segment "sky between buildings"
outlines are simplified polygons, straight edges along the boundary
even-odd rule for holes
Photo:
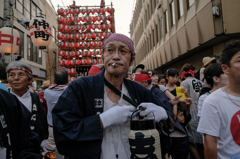
[[[105,5],[111,5],[111,1],[115,10],[115,17],[116,33],[121,33],[129,37],[130,37],[130,33],[129,35],[130,30],[129,28],[132,17],[134,7],[137,0],[105,0]],[[76,4],[76,5],[85,6],[100,6],[101,0],[75,0]],[[56,10],[58,9],[58,5],[61,6],[67,6],[73,4],[73,1],[71,0],[51,0],[53,5]]]

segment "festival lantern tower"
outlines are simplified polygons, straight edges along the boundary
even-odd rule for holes
[[[70,70],[69,73],[72,78],[70,79],[74,79],[81,75],[87,76],[90,68],[92,64],[101,63],[102,50],[101,50],[104,39],[113,33],[115,33],[114,9],[112,4],[107,6],[103,3],[99,6],[77,6],[73,0],[73,4],[67,7],[58,7],[58,28],[59,32],[58,36],[59,42],[59,55],[61,58],[61,66],[64,66]],[[74,68],[74,72],[73,69],[70,68]]]

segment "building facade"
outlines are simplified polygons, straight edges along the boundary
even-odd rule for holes
[[[239,16],[240,2],[239,0],[138,0],[136,3],[135,8],[130,26],[130,35],[135,44],[136,54],[135,64],[143,63],[147,69],[154,69],[160,73],[164,73],[169,68],[175,68],[180,71],[183,64],[188,63],[194,64],[198,69],[202,67],[202,59],[206,56],[219,56],[226,45],[240,38],[240,21],[237,20]]]
[[[9,4],[13,4],[13,10],[15,18],[13,22],[14,28],[19,32],[20,36],[20,43],[18,51],[13,57],[14,61],[18,54],[22,57],[20,61],[29,64],[32,69],[33,73],[33,81],[36,85],[37,89],[41,87],[42,83],[47,79],[50,79],[50,74],[47,78],[47,71],[49,67],[55,66],[53,62],[55,58],[55,64],[57,63],[56,59],[57,51],[55,47],[55,40],[56,34],[52,33],[54,37],[53,40],[47,50],[40,50],[38,47],[34,46],[31,40],[30,35],[29,29],[25,26],[21,24],[21,19],[27,20],[31,20],[37,16],[42,16],[47,19],[47,20],[51,25],[56,27],[57,26],[53,23],[57,20],[56,16],[54,20],[46,17],[47,14],[52,16],[57,14],[54,11],[45,0],[0,0],[0,28],[10,24],[11,26],[11,19],[8,19],[8,15],[6,15],[11,13],[6,11],[6,7],[9,11],[11,8]],[[6,65],[11,62],[11,58],[9,54],[0,53],[4,56],[0,59],[0,63]],[[54,57],[53,52],[56,52]],[[54,69],[51,70],[54,71]]]

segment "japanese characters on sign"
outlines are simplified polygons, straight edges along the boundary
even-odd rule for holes
[[[32,19],[30,22],[29,28],[30,32],[31,39],[34,45],[38,47],[41,46],[48,46],[50,44],[52,36],[51,33],[51,27],[50,25],[45,19],[37,17],[37,18]]]

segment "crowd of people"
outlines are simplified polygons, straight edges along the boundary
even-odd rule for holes
[[[128,135],[130,131],[130,118],[134,111],[142,109],[138,117],[145,119],[152,119],[156,124],[156,128],[159,133],[161,146],[161,155],[153,158],[194,159],[221,159],[230,158],[234,159],[240,157],[240,46],[240,41],[236,41],[228,45],[222,52],[220,61],[211,57],[203,57],[203,67],[197,71],[195,66],[189,63],[184,64],[179,72],[176,68],[168,68],[165,73],[160,75],[154,70],[145,70],[144,64],[139,64],[131,69],[135,58],[135,52],[132,40],[124,35],[115,33],[104,39],[103,46],[102,65],[94,65],[89,71],[89,76],[79,78],[70,82],[67,70],[61,68],[54,73],[54,84],[50,84],[50,81],[44,81],[40,91],[31,91],[33,80],[31,66],[20,61],[16,61],[9,63],[5,71],[4,66],[0,66],[0,78],[3,82],[0,87],[0,159],[37,159],[48,158],[50,154],[54,159],[126,159],[148,158],[130,151]]]

